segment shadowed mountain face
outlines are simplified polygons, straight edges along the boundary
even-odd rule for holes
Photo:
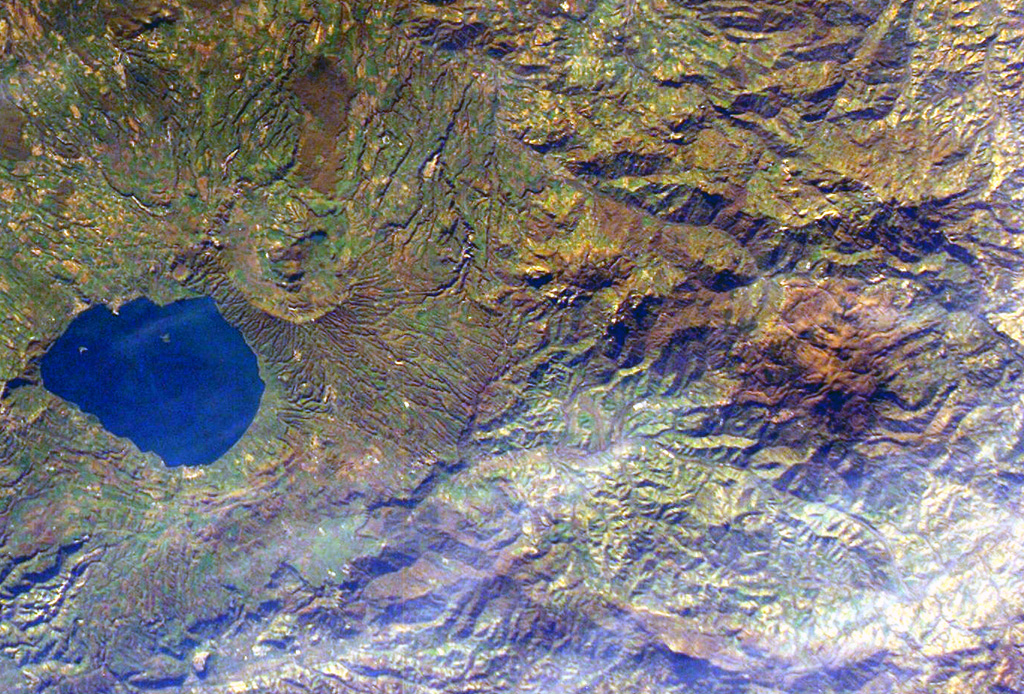
[[[38,692],[610,692],[831,693],[1024,691],[1024,529],[1022,196],[1024,189],[1020,7],[992,2],[609,1],[320,3],[291,0],[233,3],[8,0],[0,20],[0,597],[0,690]],[[255,351],[267,388],[246,436],[209,466],[167,468],[119,437],[116,425],[86,415],[52,381],[45,362],[86,305],[120,305],[142,296],[162,305],[203,296]],[[203,352],[172,361],[192,370],[209,355]]]
[[[143,298],[122,306],[116,315],[103,305],[80,313],[42,359],[40,371],[47,390],[97,416],[108,431],[131,440],[142,451],[155,451],[169,466],[212,463],[240,439],[255,416],[263,389],[255,357],[238,331],[221,317],[212,299],[183,300],[161,308]]]

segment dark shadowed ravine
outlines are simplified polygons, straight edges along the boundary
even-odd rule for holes
[[[1011,0],[0,0],[0,693],[78,694],[1021,694],[1024,686],[1024,5]],[[176,315],[134,325],[131,314]]]

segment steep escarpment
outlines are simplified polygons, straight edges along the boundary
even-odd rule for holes
[[[15,1],[0,20],[0,473],[0,680],[14,692],[360,692],[393,691],[797,692],[1016,691],[1024,688],[1021,652],[1022,351],[1020,45],[1024,30],[1020,9],[1006,3],[691,1],[302,3]],[[257,353],[267,390],[251,429],[228,455],[200,470],[169,470],[41,386],[37,361],[77,313],[98,302],[116,307],[140,295],[159,301],[209,295]]]

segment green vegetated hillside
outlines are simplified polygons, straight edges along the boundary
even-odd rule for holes
[[[0,4],[0,427],[0,681],[3,691],[53,693],[496,692],[947,693],[1024,690],[1024,531],[1022,198],[1024,167],[1021,51],[1024,11],[1011,3],[925,0],[583,0],[399,2],[7,0]],[[169,468],[42,387],[37,361],[77,313],[98,302],[117,306],[143,294],[159,303],[210,295],[258,354],[267,390],[252,429],[223,459],[202,468]]]

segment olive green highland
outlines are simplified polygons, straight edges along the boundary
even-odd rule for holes
[[[0,691],[13,694],[259,693],[552,694],[1024,693],[1024,7],[1019,0],[445,0],[372,3],[317,0],[0,0],[0,386]],[[210,466],[170,468],[43,387],[38,361],[77,313],[94,304],[120,305],[142,295],[159,303],[209,295],[257,353],[267,390],[253,426],[233,449]]]

